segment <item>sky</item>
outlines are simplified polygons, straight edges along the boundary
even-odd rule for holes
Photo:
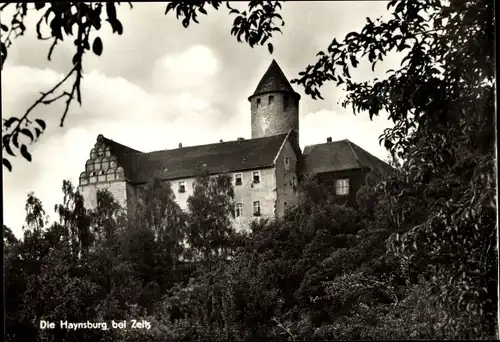
[[[348,32],[362,29],[367,17],[374,19],[387,15],[386,1],[306,1],[284,3],[281,13],[285,22],[283,34],[273,37],[274,53],[270,55],[266,47],[252,48],[239,42],[230,34],[233,18],[224,5],[217,11],[210,9],[208,15],[199,18],[200,23],[185,29],[172,13],[165,16],[165,3],[133,3],[133,9],[124,4],[118,8],[118,16],[124,27],[123,35],[114,34],[106,22],[98,33],[104,44],[102,56],[86,54],[84,59],[83,102],[81,106],[74,102],[62,127],[58,127],[64,106],[62,101],[36,109],[31,116],[47,121],[47,129],[38,141],[29,148],[33,158],[31,163],[21,158],[11,158],[13,173],[3,169],[4,223],[21,237],[25,216],[25,204],[28,192],[33,192],[42,202],[51,219],[55,219],[54,205],[62,202],[62,182],[69,179],[75,186],[99,134],[143,152],[176,148],[179,143],[190,146],[251,137],[249,97],[274,57],[289,79],[295,78],[309,64],[315,64],[317,51],[325,50],[334,37],[340,41]],[[47,91],[70,70],[73,51],[72,39],[67,39],[56,47],[50,62],[46,59],[51,42],[36,40],[35,24],[42,13],[31,11],[26,18],[27,33],[14,41],[3,69],[1,80],[3,117],[21,116],[42,91]],[[348,139],[382,159],[386,159],[388,154],[377,142],[384,129],[393,125],[386,117],[378,117],[371,121],[366,113],[354,115],[351,108],[343,108],[339,103],[346,94],[332,83],[321,88],[324,100],[312,100],[300,86],[292,85],[302,98],[300,104],[300,134],[301,146],[326,142],[327,137],[337,140]],[[373,73],[369,62],[364,60],[352,74],[357,79],[383,78],[387,70],[399,65],[398,56],[389,56]],[[9,21],[9,11],[1,14],[2,22]],[[238,3],[234,7],[243,7],[246,3]]]

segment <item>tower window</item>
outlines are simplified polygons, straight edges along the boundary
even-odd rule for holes
[[[288,109],[289,105],[289,98],[288,96],[284,96],[284,100],[283,104],[284,110]]]
[[[256,216],[260,216],[260,201],[254,201],[253,204],[253,215]]]
[[[180,181],[179,184],[179,191],[180,193],[184,193],[186,190],[186,182],[184,181]]]
[[[270,97],[269,95],[268,102],[269,105],[273,103],[274,101],[274,96],[271,95]]]
[[[237,217],[239,217],[243,215],[243,207],[242,203],[236,203],[235,208],[236,206],[235,215]]]
[[[236,175],[235,173],[235,185],[242,185],[242,175],[241,173],[237,173]]]
[[[258,171],[254,171],[253,174],[253,183],[260,183],[260,172]]]
[[[256,102],[257,107],[260,107],[261,101],[261,100],[259,97]]]
[[[339,195],[345,195],[349,194],[349,179],[339,179],[341,180],[336,180],[336,194]]]

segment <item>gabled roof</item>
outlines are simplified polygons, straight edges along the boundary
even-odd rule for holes
[[[187,147],[170,150],[164,150],[146,153],[133,154],[135,172],[133,182],[142,183],[150,181],[154,178],[166,180],[193,177],[200,175],[205,170],[212,174],[230,172],[269,167],[274,166],[274,159],[288,134],[282,134],[274,136],[256,139],[234,141]]]
[[[105,146],[109,147],[112,155],[117,157],[118,165],[122,167],[124,170],[125,177],[130,180],[134,178],[135,171],[134,168],[135,165],[134,160],[134,155],[144,153],[129,147],[116,142],[112,140],[108,139],[101,135],[99,135],[97,139],[102,138],[102,141]]]
[[[338,171],[353,169],[366,168],[383,175],[390,174],[393,170],[389,165],[350,141],[346,139],[338,141],[306,146],[303,153],[304,163],[304,173],[309,174],[314,174]]]
[[[261,94],[269,92],[281,91],[293,93],[300,98],[300,95],[294,91],[288,80],[274,58],[269,67],[263,76],[258,85],[256,89],[251,97]]]

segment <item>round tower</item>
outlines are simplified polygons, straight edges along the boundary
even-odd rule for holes
[[[271,136],[288,133],[290,130],[294,130],[298,141],[299,133],[299,107],[300,95],[294,91],[283,72],[274,59],[259,83],[254,93],[248,99],[251,104],[251,117],[252,139]]]

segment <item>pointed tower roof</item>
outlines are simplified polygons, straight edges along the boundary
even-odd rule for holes
[[[281,92],[289,92],[294,94],[300,97],[300,95],[294,91],[288,80],[276,61],[273,59],[269,67],[263,76],[258,85],[256,89],[251,97],[264,93],[280,91]]]

